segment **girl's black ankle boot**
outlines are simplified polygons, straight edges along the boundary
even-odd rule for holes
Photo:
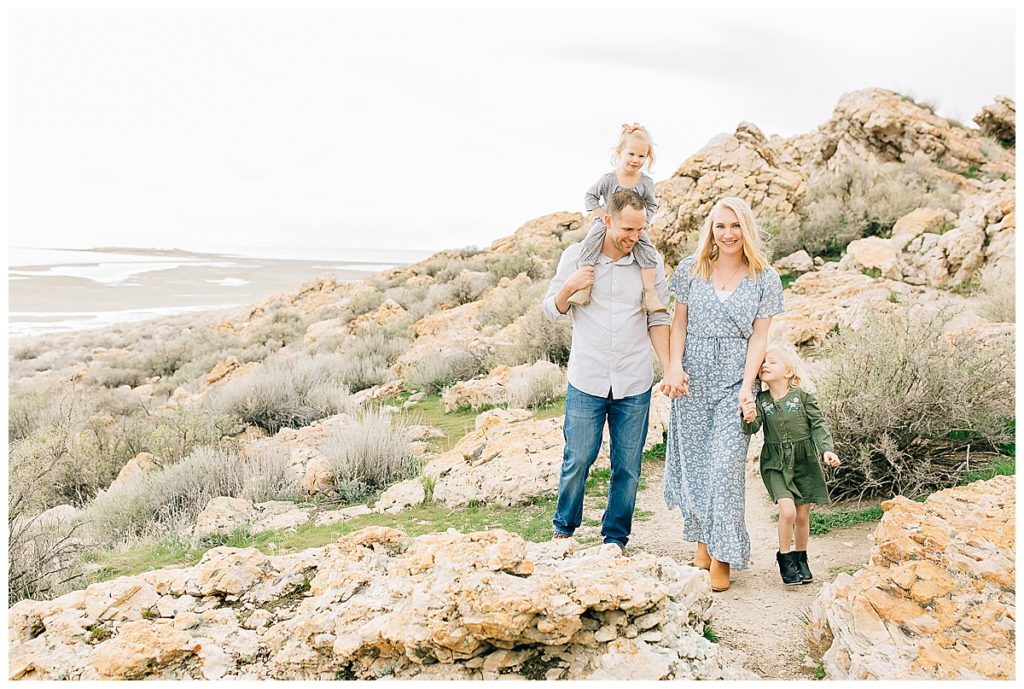
[[[796,563],[796,554],[793,552],[783,554],[777,551],[777,561],[779,565],[780,573],[783,583],[787,585],[797,585],[801,583],[800,575]]]
[[[813,580],[813,576],[809,568],[807,558],[807,551],[793,551],[791,554],[795,556],[795,561],[801,583],[809,583]]]

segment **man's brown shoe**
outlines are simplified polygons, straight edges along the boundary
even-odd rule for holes
[[[710,568],[710,580],[712,591],[717,592],[722,592],[728,590],[730,583],[730,565],[726,562],[722,562],[716,559],[712,558]]]
[[[711,559],[706,544],[698,541],[696,553],[691,565],[700,569],[709,570],[711,565]]]

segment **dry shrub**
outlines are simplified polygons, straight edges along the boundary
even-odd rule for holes
[[[378,309],[384,301],[385,297],[383,292],[374,290],[364,290],[356,293],[350,298],[346,305],[346,309],[354,318]]]
[[[856,332],[843,330],[832,342],[829,366],[818,381],[819,401],[844,464],[837,470],[829,470],[831,495],[835,499],[921,495],[956,483],[968,469],[964,454],[991,451],[1009,439],[1005,421],[1013,415],[1013,380],[1006,364],[1013,350],[994,341],[978,342],[961,338],[954,348],[943,335],[943,325],[950,317],[948,310],[931,314],[908,304],[903,310],[887,315],[878,315]]]
[[[50,423],[44,432],[9,444],[8,517],[8,575],[9,603],[27,597],[44,596],[65,582],[82,544],[76,539],[77,522],[44,522],[39,519],[39,514],[49,507],[47,492],[41,489],[52,481],[52,472],[66,454],[72,438],[71,431],[77,396],[75,388],[69,385],[60,392]]]
[[[245,345],[265,345],[277,350],[283,345],[298,339],[304,334],[307,326],[298,310],[291,307],[280,307],[256,324],[249,327],[245,335]]]
[[[484,362],[480,357],[464,349],[454,349],[449,351],[429,354],[419,361],[405,377],[406,383],[410,388],[433,394],[457,382],[468,380],[485,371]]]
[[[457,306],[476,301],[482,294],[493,286],[496,281],[492,275],[484,273],[464,272],[454,279],[451,283],[451,298]]]
[[[331,464],[336,489],[342,502],[354,502],[385,488],[395,482],[416,475],[418,466],[409,446],[405,422],[400,420],[393,421],[388,413],[378,408],[362,411],[355,417],[353,425],[336,432],[324,439],[320,452]]]
[[[486,270],[499,280],[503,277],[513,278],[522,273],[526,274],[534,280],[548,276],[544,275],[546,266],[543,261],[536,260],[533,256],[520,254],[503,254],[489,259],[486,263]]]
[[[897,220],[914,209],[927,206],[959,210],[959,200],[951,183],[940,177],[924,154],[920,153],[904,163],[895,162],[880,164],[854,160],[837,171],[812,178],[806,195],[798,209],[800,220],[799,226],[788,224],[780,225],[773,243],[776,256],[783,256],[803,248],[812,255],[839,255],[851,241],[869,235],[888,236]]]
[[[490,367],[504,364],[512,366],[523,364],[531,364],[541,360],[547,360],[562,366],[567,365],[572,341],[572,328],[571,319],[552,321],[547,318],[540,303],[532,307],[518,320],[519,328],[514,340],[507,344],[498,346],[493,354],[488,358]]]
[[[539,370],[529,369],[507,383],[507,391],[508,407],[515,408],[533,409],[550,403],[565,395],[566,389],[565,374],[559,369],[544,368]]]
[[[986,266],[981,273],[980,277],[979,314],[994,322],[1015,322],[1015,277],[1012,263],[1004,262]]]
[[[304,356],[267,361],[262,369],[248,376],[228,383],[210,398],[211,408],[234,418],[241,423],[260,427],[272,434],[285,427],[300,428],[321,418],[346,411],[348,407],[348,391],[342,379],[347,360],[340,355],[322,354],[310,357]]]
[[[138,538],[161,537],[190,530],[199,514],[212,498],[222,496],[247,498],[261,501],[271,499],[294,499],[298,494],[298,487],[290,474],[288,457],[282,453],[264,453],[242,458],[211,447],[200,447],[176,464],[146,473],[135,474],[97,497],[87,510],[86,519],[91,535],[99,542],[112,547]]]
[[[532,306],[541,302],[547,290],[549,280],[531,282],[524,286],[508,287],[500,289],[490,297],[488,303],[481,311],[478,317],[481,323],[485,325],[491,325],[502,328],[510,324],[520,317]]]

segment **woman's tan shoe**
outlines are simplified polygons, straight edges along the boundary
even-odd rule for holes
[[[642,307],[642,311],[650,313],[667,311],[667,308],[661,303],[656,289],[643,289]]]
[[[730,584],[730,565],[726,562],[722,562],[716,559],[712,559],[710,567],[710,580],[712,591],[717,592],[721,592],[727,590]]]
[[[578,306],[585,306],[590,303],[591,291],[592,287],[586,287],[573,293],[567,300],[567,304]]]
[[[711,559],[707,549],[706,544],[698,541],[696,553],[692,562],[692,566],[709,571],[711,564]]]

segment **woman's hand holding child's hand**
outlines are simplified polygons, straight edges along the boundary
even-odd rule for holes
[[[841,461],[835,453],[831,452],[826,452],[822,455],[824,460],[830,467],[835,468],[839,467],[841,465]]]
[[[741,411],[743,420],[747,422],[753,421],[756,417],[756,407],[754,401],[749,399],[741,401]]]

